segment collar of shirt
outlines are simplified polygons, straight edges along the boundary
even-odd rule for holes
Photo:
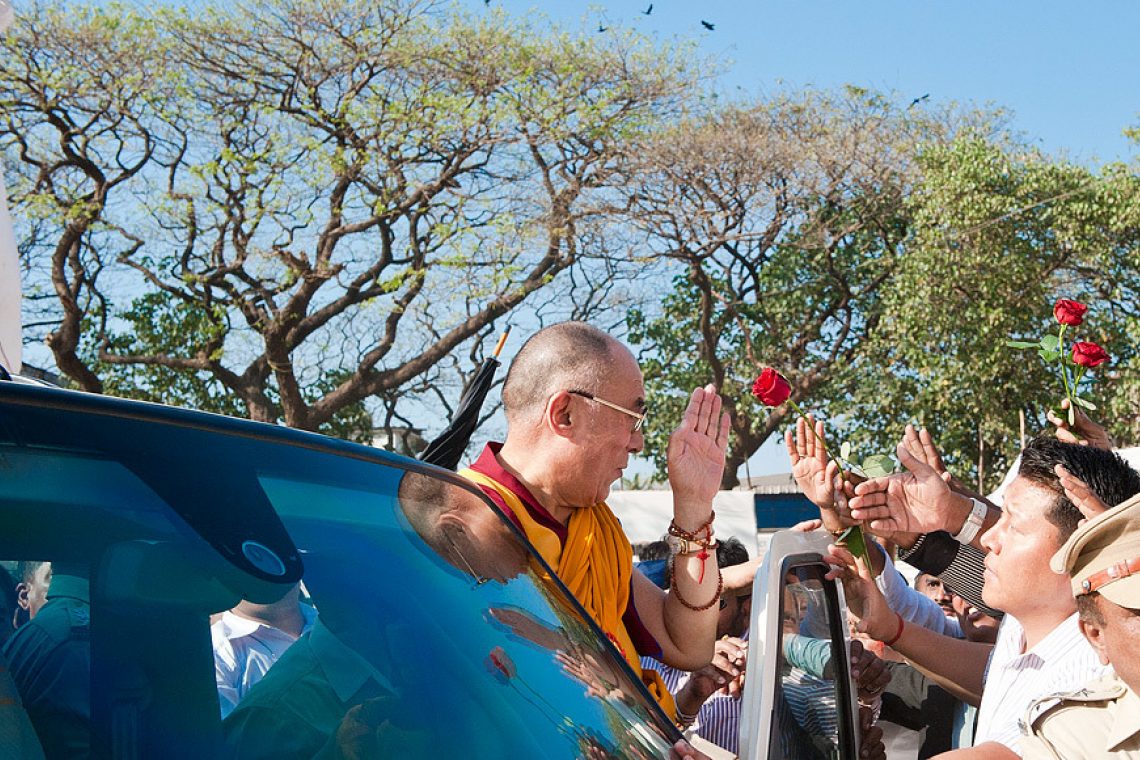
[[[371,679],[393,694],[398,694],[397,690],[388,679],[355,651],[346,645],[330,630],[318,621],[313,627],[310,633],[310,645],[329,683],[340,701],[346,703]]]
[[[1024,652],[1025,640],[1025,632],[1020,623],[1008,613],[1001,624],[1003,628],[1007,625],[1011,626],[1002,650],[1007,656],[1006,666],[1016,666],[1020,670],[1032,667],[1037,668],[1044,667],[1053,660],[1070,651],[1075,643],[1082,643],[1086,641],[1080,631],[1078,621],[1078,613],[1075,612],[1054,628],[1030,650]]]
[[[254,620],[235,614],[231,611],[224,611],[220,621],[220,629],[226,639],[232,640],[253,634],[263,628],[279,631],[281,630],[263,622]],[[318,617],[316,611],[310,604],[300,603],[299,605],[304,622],[301,635],[309,631]]]

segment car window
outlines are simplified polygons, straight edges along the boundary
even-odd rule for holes
[[[57,596],[73,599],[60,624],[87,648],[67,677],[83,704],[73,713],[99,755],[305,757],[331,750],[358,757],[440,753],[467,757],[538,756],[660,757],[678,735],[625,664],[528,548],[518,532],[481,494],[454,476],[361,447],[285,430],[145,405],[50,391],[0,388],[0,510],[0,558],[45,560],[84,588],[82,601],[62,583]],[[38,729],[45,730],[38,711],[25,703]]]
[[[743,700],[740,745],[741,757],[753,760],[816,760],[856,756],[855,700],[848,667],[845,615],[836,583],[825,579],[827,568],[820,557],[831,537],[825,534],[784,531],[774,534],[753,586],[753,601],[747,669],[749,675]]]
[[[841,693],[846,688],[842,633],[835,637],[834,604],[829,604],[828,592],[835,590],[824,584],[824,568],[818,564],[792,564],[783,569],[784,586],[780,606],[780,642],[777,648],[778,678],[772,735],[778,739],[769,744],[769,758],[816,758],[823,760],[840,757]]]

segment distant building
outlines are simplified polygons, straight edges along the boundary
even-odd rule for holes
[[[415,458],[426,448],[428,441],[422,436],[422,432],[419,428],[405,427],[393,427],[389,428],[374,428],[371,432],[371,446],[406,456]]]

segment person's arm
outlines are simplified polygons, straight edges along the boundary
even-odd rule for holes
[[[664,593],[639,572],[634,572],[633,594],[635,604],[645,626],[661,645],[664,662],[684,670],[695,670],[711,662],[719,612],[718,603],[721,580],[714,550],[674,555],[672,582],[668,593]],[[712,520],[712,501],[719,488],[724,469],[729,427],[729,420],[714,386],[694,389],[680,425],[670,437],[667,453],[669,479],[674,501],[673,525],[682,531],[695,534]]]
[[[954,638],[962,638],[962,631],[957,619],[947,617],[940,605],[908,584],[881,547],[876,551],[883,563],[882,570],[876,569],[876,584],[890,607],[908,622]]]
[[[916,625],[909,625],[891,608],[873,580],[867,564],[856,561],[846,548],[831,545],[825,559],[833,568],[827,577],[842,580],[849,611],[857,620],[857,630],[887,644],[953,694],[972,704],[979,704],[983,685],[983,677],[992,646],[948,637]]]
[[[938,576],[955,593],[974,606],[992,616],[1000,617],[1004,614],[987,606],[982,598],[984,563],[984,553],[973,547],[959,545],[947,532],[936,532],[923,535],[918,543],[909,549],[900,551],[899,558],[923,572]]]

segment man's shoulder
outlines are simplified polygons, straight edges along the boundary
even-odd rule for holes
[[[1081,688],[1046,695],[1032,701],[1027,709],[1022,722],[1027,757],[1086,757],[1091,749],[1094,753],[1104,746],[1104,742],[1115,724],[1115,716],[1109,708],[1127,693],[1127,688],[1114,674],[1093,680]]]

